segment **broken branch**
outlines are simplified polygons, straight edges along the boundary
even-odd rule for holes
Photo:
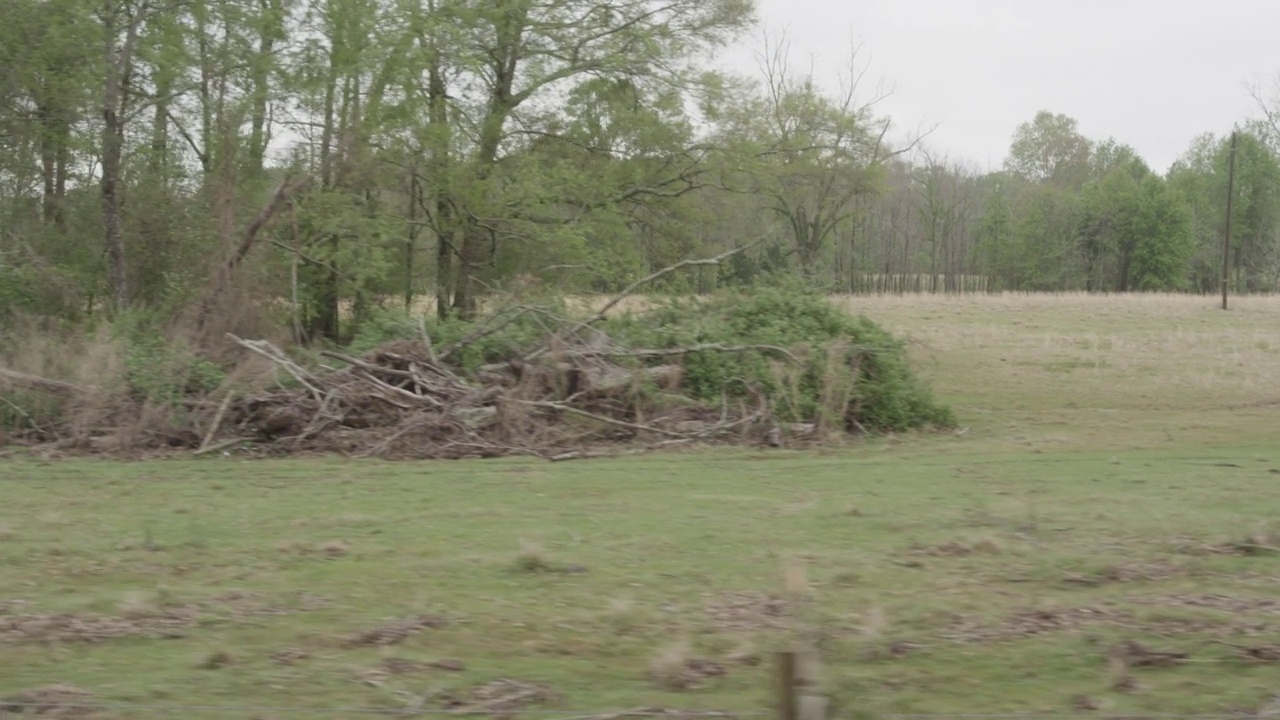
[[[79,385],[0,368],[0,379],[4,380],[11,384],[28,389],[64,396],[70,396],[87,392],[91,389]]]

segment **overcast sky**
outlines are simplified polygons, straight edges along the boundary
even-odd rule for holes
[[[1269,82],[1280,70],[1280,0],[872,0],[757,0],[762,26],[774,34],[785,28],[795,64],[808,67],[811,55],[818,73],[833,82],[854,43],[861,43],[861,60],[870,62],[868,85],[883,79],[895,92],[880,105],[901,130],[941,123],[928,142],[930,147],[984,170],[1001,166],[1015,127],[1043,109],[1077,118],[1082,132],[1094,140],[1112,136],[1135,147],[1155,170],[1163,172],[1200,132],[1228,133],[1234,123],[1257,114],[1246,86],[1254,78]],[[752,53],[762,45],[759,31],[744,46],[725,56],[725,62],[739,70],[756,71]]]

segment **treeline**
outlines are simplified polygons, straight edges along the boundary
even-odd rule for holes
[[[1220,288],[1228,189],[1230,135],[1205,134],[1193,140],[1188,150],[1163,174],[1154,172],[1132,148],[1113,139],[1095,141],[1081,135],[1073,118],[1042,111],[1016,129],[1003,170],[984,174],[936,161],[923,152],[891,166],[885,192],[866,198],[858,223],[843,245],[850,249],[848,265],[862,272],[880,262],[879,272],[943,274],[943,289],[964,288],[964,282],[947,282],[946,278],[978,276],[982,289],[1026,291],[1215,291]],[[1273,292],[1280,288],[1280,155],[1275,124],[1252,120],[1238,133],[1228,281],[1235,291]]]
[[[1199,137],[1166,176],[1154,172],[1126,144],[1083,138],[1070,118],[1043,112],[1017,130],[1004,171],[982,174],[935,156],[874,111],[877,97],[857,85],[863,69],[854,57],[834,92],[788,66],[785,43],[765,46],[758,79],[711,71],[714,53],[754,27],[751,0],[486,0],[9,0],[0,35],[0,311],[71,320],[136,307],[191,311],[197,323],[250,297],[255,307],[278,309],[300,339],[342,338],[377,305],[434,295],[439,315],[469,317],[487,292],[542,283],[569,292],[615,290],[660,267],[753,244],[723,264],[663,278],[670,292],[769,282],[792,275],[842,291],[1205,290],[1217,288],[1226,192],[1226,140],[1218,134]],[[1242,291],[1280,287],[1280,163],[1275,125],[1264,120],[1246,126],[1239,144],[1231,281]]]

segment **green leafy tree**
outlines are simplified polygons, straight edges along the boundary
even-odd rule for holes
[[[1086,272],[1086,290],[1111,290],[1123,292],[1129,290],[1133,266],[1134,252],[1139,240],[1138,215],[1142,198],[1138,186],[1150,172],[1140,160],[1132,160],[1126,164],[1113,167],[1104,177],[1085,186],[1081,194],[1080,238]]]
[[[1015,131],[1005,168],[1033,183],[1049,184],[1059,188],[1078,190],[1088,178],[1094,144],[1078,132],[1078,121],[1065,115],[1040,110],[1031,121],[1020,124]]]
[[[1141,183],[1139,205],[1133,221],[1134,245],[1132,252],[1132,278],[1125,281],[1135,289],[1172,291],[1184,289],[1188,278],[1189,260],[1194,251],[1194,237],[1191,214],[1185,198],[1157,176],[1150,175]]]

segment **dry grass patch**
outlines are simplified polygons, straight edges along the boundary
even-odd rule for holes
[[[545,548],[539,543],[521,539],[520,548],[515,559],[515,567],[520,571],[533,573],[551,571],[552,565],[546,556]]]
[[[659,686],[670,691],[683,691],[697,688],[709,680],[726,675],[728,671],[723,664],[694,656],[691,642],[685,637],[663,647],[654,655],[649,667],[649,677]]]
[[[52,720],[63,718],[88,718],[97,715],[97,709],[90,706],[96,702],[94,694],[69,684],[59,683],[42,687],[21,691],[8,698],[0,701],[0,712],[38,716]]]
[[[756,592],[739,592],[723,594],[709,599],[705,604],[705,610],[717,631],[724,633],[738,633],[780,629],[788,626],[790,622],[790,609],[788,603],[779,596]]]
[[[307,651],[295,648],[284,649],[270,653],[269,657],[275,663],[279,665],[290,666],[296,665],[306,660],[311,658],[311,654]]]
[[[337,540],[331,540],[321,544],[320,549],[323,554],[330,558],[338,558],[347,555],[351,549],[351,545],[345,541]]]
[[[472,714],[496,716],[504,716],[517,713],[522,709],[532,706],[556,703],[559,699],[559,695],[543,685],[504,678],[492,681],[472,688],[459,694],[447,693],[438,698],[441,705],[457,714]]]
[[[447,623],[442,618],[428,615],[418,615],[411,617],[392,620],[373,628],[352,635],[342,644],[346,647],[369,646],[385,646],[397,644],[425,629],[432,629],[444,627]]]
[[[209,651],[197,664],[198,668],[206,670],[215,670],[227,667],[234,663],[234,659],[232,655],[228,650],[219,648]]]
[[[136,637],[165,638],[184,638],[197,619],[197,612],[189,609],[174,609],[165,611],[141,612],[124,616],[109,616],[94,614],[24,614],[0,615],[0,644],[20,644],[97,643],[119,638]]]
[[[918,546],[912,549],[915,554],[943,557],[965,557],[973,555],[999,555],[1005,551],[1004,543],[994,536],[987,535],[971,538],[951,540],[936,545]]]
[[[647,633],[660,624],[660,620],[653,609],[629,597],[616,597],[609,600],[605,609],[600,613],[598,623],[612,633],[619,635],[638,635]]]
[[[1070,586],[1089,587],[1117,583],[1158,582],[1189,574],[1186,567],[1166,561],[1143,561],[1141,562],[1123,562],[1110,564],[1085,572],[1070,572],[1063,575],[1062,582]]]
[[[837,302],[855,312],[865,313],[910,343],[912,357],[943,400],[955,404],[965,425],[976,425],[986,433],[1000,432],[1009,441],[1055,447],[1128,447],[1133,442],[1202,441],[1207,432],[1216,437],[1240,421],[1232,413],[1262,411],[1262,403],[1280,401],[1280,336],[1273,319],[1280,314],[1280,296],[1241,297],[1226,314],[1208,297],[1165,294],[1098,295],[1094,294],[1004,294],[959,297],[923,295],[836,298]],[[1251,437],[1261,437],[1260,426],[1244,430]]]

